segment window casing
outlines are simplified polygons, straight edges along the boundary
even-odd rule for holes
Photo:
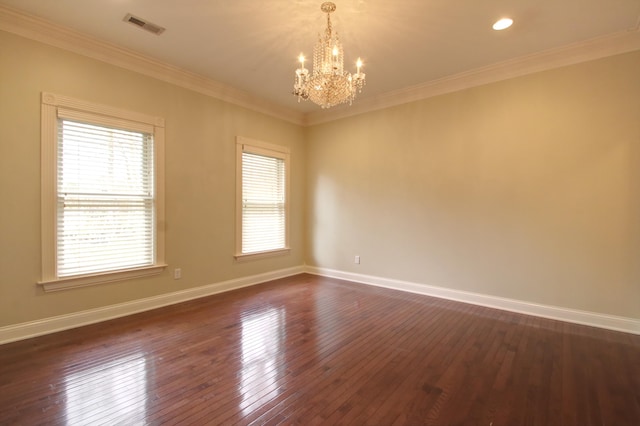
[[[236,259],[246,259],[271,255],[289,251],[289,178],[290,172],[289,161],[289,148],[245,138],[237,137],[237,204],[236,227]]]
[[[164,123],[162,119],[43,92],[42,103],[42,277],[40,282],[46,291],[58,290],[132,278],[160,273],[164,268]]]

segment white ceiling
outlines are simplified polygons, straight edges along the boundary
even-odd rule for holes
[[[367,84],[358,99],[365,99],[520,57],[612,34],[638,29],[640,21],[640,0],[334,0],[338,8],[332,16],[333,28],[339,34],[345,50],[345,65],[354,63],[358,55],[364,59]],[[247,92],[289,109],[303,113],[315,111],[320,108],[310,102],[299,103],[291,93],[299,52],[310,56],[319,32],[325,29],[326,17],[320,10],[321,0],[283,0],[277,1],[237,0],[0,0],[1,4],[70,28],[98,39],[126,48]],[[127,12],[166,28],[163,34],[156,36],[122,20]],[[515,20],[514,26],[502,32],[491,30],[492,23],[505,15]]]

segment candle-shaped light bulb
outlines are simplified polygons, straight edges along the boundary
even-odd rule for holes
[[[332,53],[334,56],[338,56],[339,51],[337,46],[334,46],[332,52]]]
[[[305,59],[304,55],[301,53],[298,58],[298,59],[301,64],[301,68],[304,69],[304,65]]]
[[[362,58],[358,58],[356,64],[357,68],[357,72],[359,75],[360,71],[361,67],[362,67],[363,63],[361,59]]]

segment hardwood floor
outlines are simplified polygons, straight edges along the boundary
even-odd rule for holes
[[[0,346],[0,425],[70,424],[168,424],[233,424],[476,425],[640,425],[640,336],[592,328],[309,275],[297,276],[90,326]]]

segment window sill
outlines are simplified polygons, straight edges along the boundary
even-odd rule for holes
[[[78,276],[68,277],[50,280],[44,280],[37,283],[43,287],[45,292],[57,291],[83,287],[112,282],[161,274],[167,266],[166,264],[158,264],[152,266],[133,269],[122,270],[97,274],[84,275]]]
[[[233,257],[237,260],[235,261],[241,262],[255,260],[277,256],[289,254],[291,250],[290,248],[284,248],[282,249],[272,250],[252,253],[242,254],[237,254]]]

